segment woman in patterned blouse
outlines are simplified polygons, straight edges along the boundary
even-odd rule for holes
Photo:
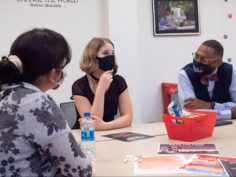
[[[4,56],[0,62],[0,157],[0,176],[6,177],[11,176],[44,177],[61,176],[91,176],[92,172],[92,168],[90,163],[81,150],[80,146],[76,142],[72,134],[63,114],[51,97],[45,93],[48,90],[58,88],[64,77],[63,68],[71,61],[71,53],[69,45],[62,35],[48,29],[37,29],[37,28],[21,34],[12,44],[9,56]]]

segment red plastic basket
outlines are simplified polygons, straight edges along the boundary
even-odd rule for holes
[[[168,114],[163,114],[163,117],[168,135],[169,139],[179,140],[184,141],[190,142],[204,138],[206,138],[212,136],[213,131],[217,115],[217,113],[215,112],[196,111],[190,110],[192,111],[187,110],[190,112],[202,114],[201,116],[194,118],[187,118],[175,117],[171,116]]]

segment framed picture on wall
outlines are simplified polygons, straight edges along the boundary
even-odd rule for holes
[[[152,0],[153,12],[153,24],[154,36],[171,35],[196,35],[200,34],[199,20],[198,5],[198,1],[196,0]]]

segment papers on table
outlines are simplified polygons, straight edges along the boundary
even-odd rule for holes
[[[223,167],[225,171],[229,177],[235,177],[236,175],[236,160],[234,161],[220,160],[221,164]]]
[[[135,174],[143,175],[150,174],[165,174],[184,173],[188,173],[184,171],[179,168],[184,165],[185,160],[183,156],[181,155],[157,155],[155,156],[147,156],[143,157],[141,162],[139,163],[135,163]]]
[[[195,172],[203,174],[212,175],[223,176],[227,176],[227,174],[220,162],[220,160],[227,161],[229,162],[236,161],[236,158],[219,156],[208,155],[204,155],[200,154],[201,155],[196,155],[186,164],[181,168],[190,172]]]
[[[207,155],[203,154],[198,154],[200,155],[194,155],[187,163],[185,160],[183,156],[184,155],[165,155],[147,156],[143,156],[141,161],[134,163],[134,173],[139,175],[158,174],[164,174],[187,173],[198,173],[207,175],[224,176],[235,176],[236,174],[236,158],[220,156]]]
[[[123,141],[127,142],[138,141],[136,140],[141,140],[149,138],[153,138],[154,136],[147,135],[138,133],[130,132],[120,132],[122,133],[117,133],[104,135],[102,136],[107,137]]]
[[[158,151],[159,154],[173,154],[180,153],[197,154],[203,154],[207,153],[208,154],[217,154],[218,152],[215,145],[213,144],[160,144]]]

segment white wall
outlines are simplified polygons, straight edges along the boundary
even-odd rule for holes
[[[71,86],[74,81],[83,75],[79,68],[79,61],[84,47],[91,38],[97,36],[103,36],[105,31],[104,10],[104,0],[95,1],[93,0],[79,0],[78,3],[59,3],[62,7],[57,8],[49,7],[30,7],[30,0],[26,0],[26,2],[17,2],[17,0],[2,0],[0,3],[0,22],[1,26],[0,31],[0,55],[8,55],[10,47],[14,39],[21,33],[35,27],[43,27],[50,28],[58,32],[63,34],[70,44],[72,49],[72,60],[67,69],[67,76],[61,87],[57,90],[48,92],[58,103],[70,100],[71,92]],[[36,4],[44,4],[42,3],[33,3]]]
[[[134,122],[138,123],[142,122],[141,106],[140,99],[140,92],[141,94],[140,86],[139,51],[139,31],[138,20],[139,22],[138,15],[138,0],[118,0],[116,1],[108,0],[108,17],[109,15],[108,22],[109,26],[108,31],[108,37],[114,42],[116,46],[117,61],[119,66],[118,71],[121,75],[125,77],[128,85],[130,95],[132,99],[133,107],[134,111]]]
[[[235,13],[236,1],[230,1],[226,3],[221,0],[199,0],[199,7],[201,35],[196,36],[189,36],[153,37],[152,32],[152,20],[151,16],[152,12],[151,5],[151,1],[147,1],[139,0],[139,30],[140,42],[139,40],[140,48],[139,52],[140,66],[142,66],[139,71],[143,71],[140,80],[141,86],[140,91],[142,114],[143,121],[150,121],[161,120],[162,108],[161,100],[162,100],[161,90],[160,86],[161,82],[177,82],[177,73],[184,65],[192,61],[191,55],[203,41],[210,39],[215,39],[220,41],[225,47],[225,57],[229,58],[229,55],[233,60],[234,64],[236,60],[236,53],[234,52],[234,48],[236,40],[235,31],[235,19],[232,19],[229,24],[227,17],[226,19],[225,17],[228,12]],[[223,29],[231,29],[229,36],[231,36],[226,40],[223,39]]]
[[[50,91],[49,94],[53,96],[57,103],[68,101],[71,95],[71,85],[75,80],[83,75],[79,68],[79,62],[82,51],[88,41],[95,36],[102,36],[109,37],[115,43],[119,69],[118,73],[124,76],[128,84],[134,110],[134,123],[160,121],[162,113],[161,82],[177,82],[177,74],[180,68],[192,61],[191,53],[194,52],[201,42],[213,38],[219,40],[225,47],[225,59],[232,58],[234,64],[236,61],[236,54],[234,50],[236,39],[235,27],[236,1],[232,0],[225,1],[221,0],[199,0],[199,9],[201,30],[201,34],[197,36],[169,36],[153,37],[152,6],[152,0],[72,0],[78,3],[61,3],[62,7],[58,8],[49,7],[51,8],[30,7],[30,3],[24,2],[29,0],[2,0],[0,3],[0,21],[1,25],[0,32],[0,55],[8,55],[10,46],[16,36],[25,31],[34,27],[45,27],[53,29],[63,34],[71,45],[73,53],[72,61],[68,68],[67,76],[61,88],[56,91]],[[230,21],[227,17],[228,13],[232,13],[233,17]],[[225,33],[229,35],[228,39],[222,39]]]
[[[232,63],[235,64],[236,64],[236,54],[235,50],[236,42],[236,35],[235,31],[236,27],[236,1],[231,0],[226,3],[223,1],[221,1],[222,7],[222,14],[221,19],[222,23],[221,25],[222,31],[221,35],[228,34],[228,39],[224,40],[222,40],[222,42],[225,48],[225,59],[230,58],[232,59]],[[228,14],[232,14],[232,17],[234,17],[230,19],[228,18]],[[219,36],[221,37],[223,36]]]

